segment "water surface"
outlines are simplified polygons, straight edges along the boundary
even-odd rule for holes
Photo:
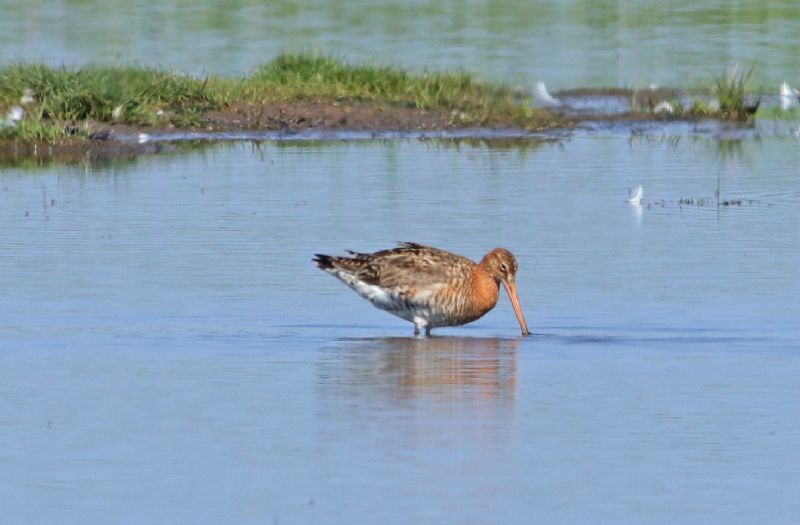
[[[0,63],[32,61],[80,66],[90,62],[157,65],[195,73],[243,74],[282,51],[319,51],[352,60],[397,65],[413,69],[465,69],[489,80],[533,85],[540,79],[557,89],[584,86],[646,87],[653,83],[681,87],[710,84],[711,76],[737,64],[758,63],[754,81],[776,93],[781,81],[800,84],[800,42],[797,38],[800,4],[792,0],[772,0],[761,2],[710,0],[697,1],[615,0],[588,3],[573,0],[524,3],[509,1],[371,2],[367,9],[362,2],[339,0],[324,2],[260,2],[249,0],[221,3],[205,0],[189,3],[172,0],[157,2],[111,0],[102,3],[80,0],[56,2],[0,0],[0,32],[3,36]]]
[[[720,141],[710,137],[667,137],[593,133],[554,143],[398,140],[241,144],[111,166],[0,170],[0,469],[4,518],[14,523],[476,523],[792,523],[798,513],[800,416],[797,233],[800,222],[797,139],[786,136]],[[412,325],[375,309],[310,263],[311,254],[384,248],[397,239],[425,242],[477,258],[496,245],[512,249],[520,262],[519,291],[534,337],[521,338],[507,298],[484,318],[466,327],[435,330],[437,338],[413,339]],[[643,207],[627,204],[628,188],[640,183],[646,191]]]

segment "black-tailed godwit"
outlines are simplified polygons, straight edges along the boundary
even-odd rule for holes
[[[416,335],[423,331],[429,336],[432,328],[466,324],[483,316],[497,304],[500,284],[504,285],[510,299],[523,335],[530,335],[518,297],[515,281],[517,262],[512,253],[502,247],[491,250],[478,264],[464,256],[416,243],[400,243],[399,247],[372,253],[360,253],[349,251],[350,258],[316,254],[314,261],[319,268],[336,277],[379,308],[414,323]]]

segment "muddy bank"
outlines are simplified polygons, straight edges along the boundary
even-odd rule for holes
[[[492,135],[494,131],[514,131],[516,135],[538,132],[549,129],[571,127],[570,123],[556,112],[548,113],[551,117],[544,120],[544,125],[533,128],[523,128],[517,120],[493,115],[483,120],[479,126],[467,125],[462,119],[463,113],[456,111],[421,110],[417,108],[364,103],[291,102],[263,104],[230,104],[225,109],[206,111],[199,119],[199,125],[183,127],[168,124],[161,126],[141,126],[95,122],[86,122],[81,133],[56,144],[42,142],[30,143],[11,141],[0,143],[0,163],[15,164],[24,160],[43,162],[52,161],[70,163],[122,158],[175,150],[169,143],[171,139],[184,141],[195,135],[203,141],[234,140],[237,132],[265,132],[265,138],[287,137],[316,131],[321,134],[342,132],[401,133],[472,130],[471,136]]]
[[[172,151],[186,146],[189,141],[313,139],[397,138],[453,138],[487,140],[518,139],[549,139],[566,136],[576,129],[597,129],[620,125],[655,124],[662,122],[697,122],[700,117],[630,110],[623,100],[631,95],[628,91],[573,90],[556,94],[565,102],[557,107],[540,109],[548,118],[538,120],[538,127],[524,127],[514,118],[495,116],[486,117],[478,126],[463,121],[459,111],[423,110],[413,107],[361,102],[301,102],[256,104],[236,103],[219,110],[210,110],[201,115],[196,126],[182,127],[169,124],[158,126],[140,126],[94,122],[85,123],[81,132],[56,144],[10,141],[0,144],[0,164],[93,163]],[[609,110],[608,101],[618,106]]]
[[[121,125],[93,125],[92,139],[107,139],[123,134],[127,135],[142,132],[163,134],[173,132],[202,131],[211,132],[228,132],[256,130],[282,132],[289,134],[312,130],[325,131],[389,131],[452,130],[469,128],[504,129],[525,129],[529,131],[539,131],[563,126],[567,123],[558,112],[548,112],[549,118],[544,119],[534,128],[513,118],[493,115],[481,120],[477,126],[471,121],[465,121],[463,112],[427,110],[410,107],[367,103],[307,102],[289,102],[287,103],[249,104],[244,103],[232,104],[221,110],[206,111],[200,119],[200,125],[189,127],[162,126],[144,127]]]

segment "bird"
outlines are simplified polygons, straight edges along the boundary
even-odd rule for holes
[[[785,80],[781,85],[780,90],[780,94],[781,108],[785,110],[789,109],[797,100],[798,95],[800,95],[800,92],[796,89],[791,88]]]
[[[24,109],[18,106],[15,106],[11,108],[3,119],[0,119],[0,128],[7,127],[15,127],[18,122],[22,120],[24,116]]]
[[[432,328],[467,324],[480,318],[496,306],[499,296],[499,286],[503,285],[509,297],[523,335],[530,335],[520,303],[515,282],[518,266],[513,254],[502,247],[490,251],[477,263],[467,257],[415,242],[400,242],[397,247],[370,253],[361,253],[348,250],[349,257],[315,254],[313,261],[317,267],[334,276],[377,307],[413,323],[415,336],[424,332],[429,337]]]
[[[629,197],[628,202],[635,205],[640,205],[643,200],[643,188],[641,185],[637,185],[636,187],[629,189]]]
[[[23,93],[22,97],[20,99],[20,104],[25,105],[31,104],[35,102],[35,94],[32,89],[26,88]]]
[[[674,113],[674,106],[670,102],[666,101],[662,101],[653,107],[653,113]]]
[[[536,85],[536,89],[534,93],[534,98],[537,103],[544,105],[557,105],[560,103],[559,100],[551,96],[547,90],[545,83],[543,81],[539,81]]]

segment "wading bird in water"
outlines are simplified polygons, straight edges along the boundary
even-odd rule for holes
[[[401,242],[397,248],[370,253],[349,252],[350,258],[316,254],[313,260],[318,267],[342,281],[377,307],[414,323],[417,336],[424,330],[426,336],[435,327],[463,325],[480,318],[494,307],[498,301],[500,284],[504,285],[510,299],[523,335],[530,335],[520,304],[515,283],[517,263],[512,253],[502,247],[491,250],[478,264],[463,256],[420,244]]]

